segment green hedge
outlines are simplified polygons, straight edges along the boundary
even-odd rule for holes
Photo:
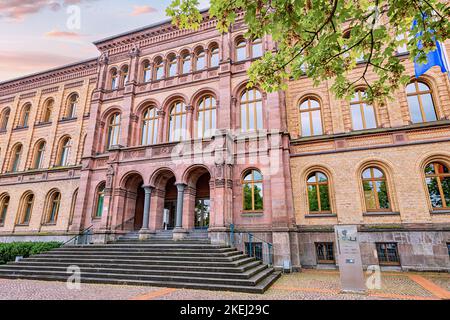
[[[24,258],[51,250],[57,248],[61,247],[62,243],[58,242],[14,242],[12,243],[0,243],[0,265],[11,261],[15,261],[16,256],[23,256]]]

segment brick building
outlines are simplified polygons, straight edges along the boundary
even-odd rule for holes
[[[275,50],[271,38],[248,40],[244,38],[245,26],[241,21],[227,34],[218,34],[214,21],[205,20],[198,31],[179,31],[167,21],[95,42],[101,54],[99,58],[0,83],[0,241],[68,239],[92,225],[95,242],[104,242],[137,231],[141,240],[169,229],[174,239],[179,239],[196,230],[206,232],[213,242],[228,242],[231,225],[238,231],[251,232],[259,238],[273,244],[275,265],[279,267],[289,260],[295,268],[335,264],[333,225],[338,224],[359,224],[364,264],[401,264],[404,268],[449,270],[448,245],[450,241],[449,223],[450,111],[450,85],[447,78],[434,69],[384,105],[370,106],[364,103],[363,89],[351,102],[335,100],[329,90],[329,82],[315,88],[307,77],[290,83],[287,92],[266,93],[256,88],[248,88],[246,70],[264,51]],[[408,71],[413,75],[411,62],[405,58]]]

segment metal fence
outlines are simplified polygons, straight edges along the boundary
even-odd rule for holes
[[[247,232],[235,230],[234,225],[230,225],[230,245],[238,250],[243,252],[251,257],[255,257],[257,259],[270,266],[274,265],[273,264],[273,244],[261,239],[257,237],[254,234]]]

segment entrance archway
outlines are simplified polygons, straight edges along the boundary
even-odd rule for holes
[[[212,203],[210,185],[211,175],[207,168],[203,166],[196,166],[189,169],[184,175],[187,186],[187,191],[185,195],[185,203],[184,214],[187,219],[186,227],[190,229],[207,230],[210,225]]]
[[[142,187],[144,183],[142,178],[138,173],[133,173],[128,176],[124,181],[123,188],[125,191],[125,199],[123,208],[122,221],[122,227],[121,229],[125,230],[136,231],[142,229],[145,195],[144,189]]]
[[[163,219],[163,230],[171,230],[175,228],[176,215],[177,201],[177,188],[175,185],[175,177],[171,177],[167,182],[165,188],[164,206]]]
[[[155,189],[152,193],[152,197],[150,213],[150,229],[158,231],[165,230],[171,230],[175,228],[176,224],[177,192],[177,188],[175,184],[176,180],[174,173],[169,168],[163,168],[155,172],[150,181],[150,185],[154,186]]]

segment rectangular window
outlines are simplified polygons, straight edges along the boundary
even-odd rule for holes
[[[256,243],[252,242],[250,246],[250,243],[246,241],[245,246],[246,254],[252,257],[254,257],[258,260],[262,261],[263,260],[263,256],[262,243]]]
[[[381,265],[400,266],[400,261],[398,251],[397,243],[376,243],[376,247],[378,256],[379,264]]]
[[[315,243],[316,250],[317,262],[319,264],[335,264],[334,249],[334,243],[332,242],[326,242],[324,243]]]

